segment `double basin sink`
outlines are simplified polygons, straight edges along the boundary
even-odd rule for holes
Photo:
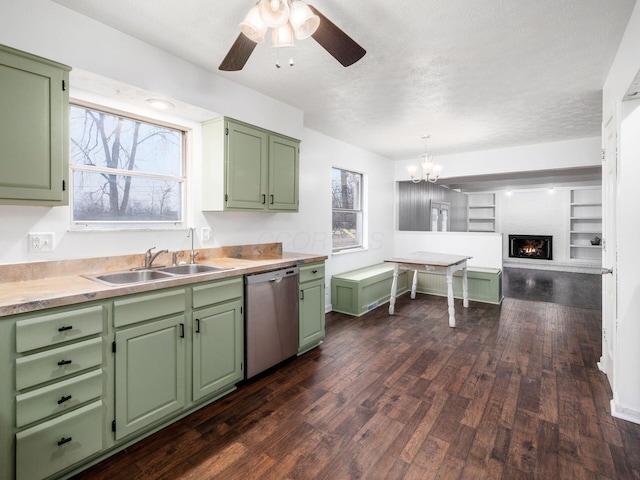
[[[192,275],[227,270],[231,269],[231,267],[226,267],[202,264],[185,264],[165,267],[159,267],[121,272],[107,273],[95,275],[87,275],[86,278],[112,286],[141,283],[172,278],[180,276]]]

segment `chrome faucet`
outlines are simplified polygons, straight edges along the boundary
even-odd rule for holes
[[[191,264],[195,264],[195,257],[201,252],[196,252],[194,249],[195,228],[189,228],[189,232],[187,236],[191,238],[191,243],[190,262]]]
[[[149,249],[148,249],[145,254],[145,268],[151,268],[152,266],[153,261],[155,260],[157,256],[163,253],[168,253],[168,250],[164,249],[159,251],[154,254],[150,253],[157,247],[153,247]]]

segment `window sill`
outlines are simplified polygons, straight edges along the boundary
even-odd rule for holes
[[[355,253],[359,252],[368,251],[368,248],[362,247],[357,247],[359,248],[346,249],[332,252],[332,256],[339,256],[351,253]]]
[[[104,224],[78,223],[72,223],[72,224],[67,231],[75,233],[84,232],[88,233],[103,232],[133,232],[156,231],[187,231],[188,229],[182,224],[168,224],[146,225],[123,225],[114,224],[108,225]]]

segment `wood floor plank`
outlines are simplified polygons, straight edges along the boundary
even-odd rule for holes
[[[321,346],[241,385],[235,392],[197,411],[80,474],[73,480],[128,479],[134,480],[235,479],[311,480],[322,479],[430,479],[434,478],[486,480],[543,479],[640,479],[640,426],[610,416],[611,390],[595,363],[600,357],[600,313],[591,309],[507,298],[500,306],[472,302],[467,310],[456,301],[457,328],[448,327],[447,299],[422,295],[412,301],[405,295],[399,298],[392,318],[383,306],[357,318],[335,313],[327,314],[327,337]]]

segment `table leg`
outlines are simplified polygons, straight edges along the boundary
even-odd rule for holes
[[[446,272],[447,290],[448,305],[449,321],[449,327],[456,327],[455,316],[454,304],[453,281],[453,270],[449,267]]]
[[[411,294],[410,298],[413,299],[417,298],[416,297],[417,283],[418,277],[418,270],[414,270],[412,285]]]
[[[462,270],[462,276],[463,302],[463,306],[464,308],[468,308],[469,304],[468,293],[468,291],[467,268],[465,266]]]
[[[389,306],[389,315],[394,315],[395,304],[397,288],[397,281],[399,270],[399,265],[395,263],[391,288]]]

